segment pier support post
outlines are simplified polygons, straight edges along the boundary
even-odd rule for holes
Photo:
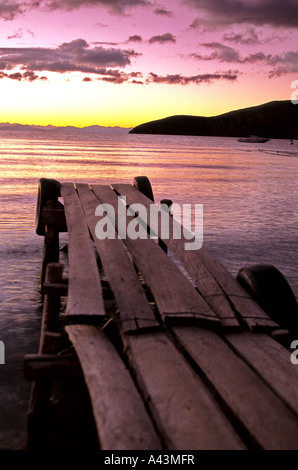
[[[39,353],[49,353],[58,352],[53,350],[49,351],[48,349],[49,347],[49,343],[47,340],[47,332],[58,332],[59,328],[60,295],[52,294],[46,294],[44,297],[43,312],[42,321],[40,342]],[[48,283],[61,283],[62,279],[64,264],[57,262],[47,264],[45,281]]]
[[[45,226],[44,248],[43,259],[42,263],[41,286],[42,286],[46,276],[46,269],[48,264],[54,262],[54,263],[59,262],[59,232],[56,227],[48,225]]]
[[[46,436],[46,430],[48,422],[50,409],[50,399],[52,391],[52,386],[53,382],[51,378],[43,378],[34,381],[32,385],[28,417],[28,431],[27,436],[26,449],[42,449]],[[61,345],[61,336],[58,332],[59,326],[60,295],[53,293],[44,295],[44,301],[40,341],[39,354],[57,354]],[[64,264],[56,262],[57,263],[49,263],[46,268],[46,274],[45,278],[47,283],[60,283],[62,279]],[[50,335],[51,341],[49,339]]]

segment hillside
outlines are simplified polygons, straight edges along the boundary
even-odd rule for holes
[[[242,137],[252,135],[256,135],[271,138],[298,138],[298,105],[294,105],[291,101],[275,101],[257,106],[229,112],[218,116],[208,117],[181,115],[173,116],[162,119],[149,122],[139,125],[131,130],[130,133],[143,134],[191,135],[196,136],[211,136]]]

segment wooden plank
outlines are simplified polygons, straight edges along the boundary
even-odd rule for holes
[[[203,249],[198,252],[201,260],[208,268],[213,273],[215,278],[231,301],[233,306],[239,313],[242,319],[252,331],[267,331],[279,327],[276,323],[267,316],[267,315],[232,276],[221,262],[214,257],[204,246]]]
[[[131,332],[140,331],[144,329],[160,327],[148,302],[146,296],[137,276],[135,269],[129,256],[121,240],[117,238],[113,239],[108,238],[100,239],[96,238],[95,228],[100,218],[95,215],[95,210],[100,202],[87,185],[76,184],[88,225],[96,246],[106,275],[119,309],[123,332]]]
[[[61,186],[61,193],[64,199],[65,205],[65,211],[68,228],[68,239],[69,279],[68,300],[65,315],[65,319],[81,321],[85,317],[103,317],[105,314],[100,277],[88,229],[83,212],[82,207],[73,184],[64,182]]]
[[[77,352],[89,391],[92,404],[94,417],[102,450],[147,450],[160,449],[161,447],[152,424],[148,416],[144,405],[128,371],[115,349],[102,332],[94,326],[86,325],[67,325],[66,330]]]
[[[181,239],[173,240],[173,218],[169,215],[169,240],[164,240],[175,256],[177,257],[192,279],[203,297],[220,319],[222,327],[233,329],[240,329],[239,323],[235,316],[235,313],[231,307],[223,291],[213,277],[205,265],[197,260],[193,255],[193,252],[185,250],[185,239]],[[152,201],[151,201],[138,191],[132,185],[124,184],[114,184],[113,186],[118,193],[126,196],[128,205],[130,205],[136,202],[144,204],[149,212]],[[159,227],[159,236],[161,236],[160,225]]]
[[[61,333],[50,331],[45,330],[44,332],[43,339],[43,347],[44,351],[48,354],[57,354],[66,349],[67,349],[67,345],[68,346],[66,342],[67,338],[66,336],[61,334]]]
[[[152,414],[167,448],[173,450],[185,449],[204,450],[228,449],[233,450],[245,448],[243,444],[228,420],[211,395],[199,377],[195,375],[193,371],[168,338],[160,332],[153,335],[148,333],[140,336],[126,336],[129,362],[135,373],[139,386],[146,398],[151,409]]]
[[[210,381],[237,418],[247,430],[253,441],[257,442],[262,448],[275,450],[282,449],[298,449],[298,418],[285,404],[249,366],[238,356],[234,352],[225,341],[212,331],[199,328],[182,327],[173,329],[178,340],[189,353]],[[237,334],[241,343],[242,334]]]
[[[170,235],[169,240],[163,240],[181,262],[196,284],[199,290],[210,305],[221,319],[223,326],[232,327],[237,327],[237,322],[235,319],[235,310],[238,316],[251,330],[267,330],[277,327],[276,323],[272,321],[251,297],[247,293],[220,262],[203,246],[198,250],[188,251],[184,249],[185,239],[173,239],[173,223],[178,223],[174,221],[173,217],[169,215],[169,231]],[[152,201],[138,191],[131,185],[117,184],[113,184],[113,188],[121,195],[125,195],[128,204],[141,203],[148,209]],[[230,301],[233,307],[231,309]]]
[[[51,379],[63,376],[70,377],[81,373],[81,369],[76,356],[70,354],[64,355],[42,354],[28,354],[24,356],[23,367],[24,377],[28,380]]]
[[[44,243],[43,258],[42,262],[41,283],[41,287],[45,279],[46,271],[48,264],[54,262],[59,262],[59,232],[55,227],[50,225],[46,225],[45,228]]]
[[[156,243],[152,239],[148,238],[144,239],[138,238],[134,240],[128,237],[123,240],[130,253],[134,261],[144,278],[155,300],[158,309],[164,321],[167,321],[168,316],[171,321],[194,323],[198,323],[211,326],[215,326],[219,325],[219,320],[209,306],[172,261]],[[96,195],[102,202],[111,204],[115,212],[115,223],[118,228],[118,198],[114,191],[110,188],[92,184],[92,188]],[[124,221],[126,230],[128,224],[134,217],[127,216]],[[145,229],[140,228],[140,232]]]
[[[47,345],[45,343],[44,333],[47,331],[59,331],[59,314],[61,305],[60,304],[60,297],[56,291],[54,294],[47,294],[44,296],[43,309],[42,321],[40,339],[39,349],[39,353],[46,353],[50,352],[46,349]],[[46,271],[46,282],[51,284],[52,283],[60,283],[62,280],[64,265],[61,263],[48,263]]]
[[[47,282],[45,281],[42,286],[42,293],[46,295],[50,295],[67,296],[68,290],[68,283],[64,282],[54,282],[56,283],[51,282]]]
[[[235,334],[230,334],[225,337],[235,349],[258,373],[287,404],[298,414],[298,370],[297,366],[293,365],[290,360],[291,352],[285,348],[272,338],[264,334],[254,334],[246,333],[241,335]]]
[[[62,208],[54,208],[44,207],[42,211],[42,216],[43,224],[46,225],[50,225],[55,227],[60,232],[67,232],[67,228],[64,209]]]

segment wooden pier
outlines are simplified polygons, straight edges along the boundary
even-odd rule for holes
[[[185,250],[186,239],[173,237],[173,217],[164,205],[162,210],[169,223],[169,238],[162,238],[160,224],[156,240],[149,237],[150,221],[145,219],[135,204],[141,204],[149,211],[154,203],[149,181],[137,178],[133,184],[115,184],[109,185],[61,183],[41,179],[37,207],[37,232],[45,237],[42,283],[44,302],[40,348],[38,353],[25,356],[24,363],[25,377],[33,381],[28,420],[27,449],[83,448],[112,450],[298,449],[298,367],[290,363],[291,351],[281,344],[283,333],[214,256],[203,246],[198,250]],[[96,212],[96,207],[108,203],[115,213],[115,237],[99,238],[96,227],[99,222],[107,224],[106,214]],[[59,261],[59,235],[60,231],[68,231],[68,250],[67,279],[63,278],[63,266]],[[123,236],[123,219],[125,230],[133,219],[148,236],[134,239]],[[147,196],[140,191],[139,181],[147,184]],[[60,309],[60,297],[66,298],[66,309]],[[123,206],[119,206],[119,196],[125,197]],[[127,217],[119,219],[119,211],[124,211]]]

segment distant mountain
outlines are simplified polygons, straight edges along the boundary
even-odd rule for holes
[[[123,128],[118,126],[112,127],[107,127],[94,125],[86,127],[80,128],[73,126],[67,126],[63,127],[48,125],[49,126],[28,125],[4,123],[0,123],[0,130],[23,131],[27,131],[60,132],[64,132],[89,133],[117,135],[130,132],[131,128]]]
[[[211,117],[206,117],[183,115],[172,116],[139,125],[131,130],[130,133],[141,134],[191,135],[196,136],[214,136],[237,137],[245,137],[250,135],[254,135],[271,138],[286,138],[291,139],[298,138],[298,105],[294,105],[291,101],[275,101],[260,105],[242,109]]]

